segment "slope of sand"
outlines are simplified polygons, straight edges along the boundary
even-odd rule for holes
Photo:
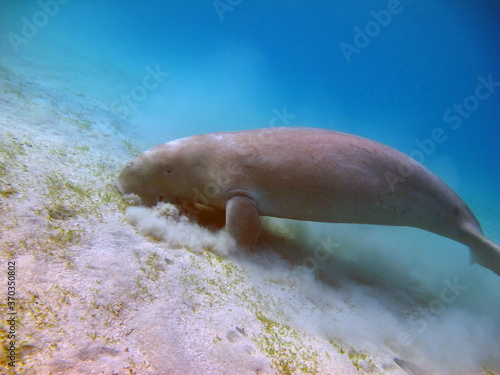
[[[128,86],[122,78],[107,75],[98,69],[69,64],[65,67],[51,65],[50,61],[5,57],[0,68],[0,210],[2,275],[9,260],[16,262],[17,374],[373,374],[490,373],[474,360],[454,366],[449,354],[442,355],[444,368],[429,354],[428,341],[415,345],[406,345],[406,319],[435,298],[429,290],[403,286],[391,294],[382,286],[352,277],[333,277],[317,263],[327,263],[342,239],[325,236],[320,240],[299,234],[309,228],[305,225],[268,220],[267,242],[254,254],[235,254],[230,251],[231,243],[224,233],[211,232],[181,217],[173,206],[160,205],[154,209],[129,207],[112,185],[119,168],[146,146],[131,137],[133,126],[110,108],[114,95],[91,96],[89,87],[94,80],[105,93],[107,87]],[[3,374],[15,374],[7,365],[7,324],[2,319],[0,369]],[[436,317],[446,323],[463,312],[452,308]],[[449,340],[474,338],[472,331],[490,327],[485,323]],[[487,355],[471,356],[494,364]],[[2,298],[2,312],[7,307]]]

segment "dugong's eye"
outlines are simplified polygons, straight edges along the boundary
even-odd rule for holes
[[[134,163],[133,162],[129,162],[127,165],[127,169],[128,167],[129,169],[133,167],[134,165]]]

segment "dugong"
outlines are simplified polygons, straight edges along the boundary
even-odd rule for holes
[[[116,184],[121,194],[137,194],[144,205],[151,206],[160,201],[170,202],[197,211],[202,205],[221,212],[225,209],[226,229],[241,246],[250,247],[256,244],[261,230],[260,215],[299,220],[336,223],[355,223],[417,227],[457,241],[471,248],[471,260],[500,275],[500,247],[483,236],[479,223],[465,202],[439,178],[415,160],[388,146],[357,136],[323,129],[282,127],[197,135],[158,145],[146,151],[123,167]]]

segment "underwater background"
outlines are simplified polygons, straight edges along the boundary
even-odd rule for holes
[[[484,374],[500,372],[500,278],[468,262],[468,249],[461,245],[414,229],[267,221],[268,231],[287,239],[271,242],[261,253],[241,259],[226,250],[227,239],[176,219],[170,208],[130,210],[113,189],[113,182],[120,168],[135,155],[157,144],[193,134],[278,126],[320,127],[355,134],[384,143],[414,157],[450,185],[475,212],[487,237],[500,244],[500,4],[496,1],[263,1],[231,0],[141,1],[29,0],[0,3],[0,60],[2,265],[15,258],[19,268],[18,309],[21,323],[17,341],[16,366],[26,373],[85,373],[190,374],[299,373]],[[316,244],[331,242],[342,249],[324,261],[314,258]],[[443,303],[439,296],[449,287],[457,294],[452,303]],[[9,372],[8,350],[0,356],[0,364]],[[71,331],[53,328],[75,325]],[[1,337],[6,346],[7,325]]]

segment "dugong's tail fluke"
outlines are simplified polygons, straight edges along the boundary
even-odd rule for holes
[[[484,267],[489,269],[495,273],[500,276],[500,247],[496,244],[482,235],[479,234],[473,238],[470,245],[471,255],[470,253],[471,264],[477,263]]]
[[[457,241],[469,247],[470,251],[470,265],[476,264],[476,263],[492,271],[500,277],[500,246],[495,243],[484,236],[478,222],[471,212],[471,216],[469,216],[465,222],[460,223],[455,226],[458,231],[454,235],[440,234]]]

